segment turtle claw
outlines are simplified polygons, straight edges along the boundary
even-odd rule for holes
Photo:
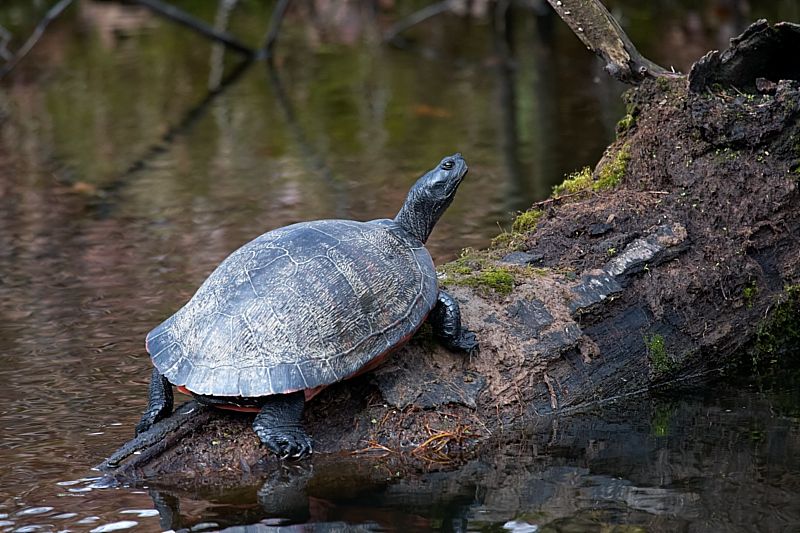
[[[272,452],[282,460],[289,459],[300,459],[312,453],[312,443],[310,438],[301,427],[293,427],[267,428],[261,427],[255,429],[257,435],[263,444]]]

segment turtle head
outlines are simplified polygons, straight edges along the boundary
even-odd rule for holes
[[[467,164],[459,152],[443,159],[432,169],[420,178],[410,190],[403,206],[395,218],[395,222],[412,235],[424,243],[427,239],[436,223],[452,201],[459,186],[468,170]]]

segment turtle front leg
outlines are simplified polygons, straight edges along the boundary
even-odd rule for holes
[[[282,459],[289,458],[300,458],[312,453],[312,441],[302,426],[302,418],[305,399],[303,390],[291,393],[270,396],[253,422],[253,428],[260,440],[272,451]]]
[[[152,373],[148,397],[148,405],[137,426],[135,432],[137,436],[151,428],[153,424],[167,417],[172,413],[174,400],[172,388],[171,384],[158,370],[154,368]]]
[[[471,355],[477,352],[479,348],[475,333],[462,326],[460,310],[458,303],[452,296],[440,289],[437,303],[429,317],[434,333],[447,348],[457,351],[464,351]]]

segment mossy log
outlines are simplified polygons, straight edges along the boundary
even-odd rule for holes
[[[512,233],[501,235],[488,250],[466,251],[460,259],[441,268],[441,282],[460,302],[465,323],[479,335],[482,351],[471,360],[438,347],[425,329],[376,371],[330,387],[306,405],[306,425],[315,442],[316,462],[330,453],[395,453],[409,457],[447,458],[546,417],[557,416],[669,382],[728,370],[736,353],[757,346],[770,362],[778,357],[767,324],[776,319],[785,334],[796,334],[800,295],[800,90],[795,72],[786,80],[774,80],[764,93],[723,87],[691,93],[686,78],[646,80],[626,95],[629,112],[616,140],[594,170],[572,178],[570,185],[519,218]],[[192,404],[124,447],[104,469],[121,478],[199,479],[247,475],[273,462],[250,429],[251,417],[207,410]]]

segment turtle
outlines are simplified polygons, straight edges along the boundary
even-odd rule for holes
[[[138,436],[172,413],[174,399],[172,385],[204,404],[228,409],[258,412],[252,426],[261,443],[282,458],[300,458],[312,453],[312,442],[301,422],[305,403],[326,386],[371,370],[383,359],[408,341],[426,320],[446,348],[473,354],[479,349],[476,335],[462,324],[458,301],[438,287],[436,269],[425,244],[437,221],[451,203],[469,167],[460,153],[447,156],[414,183],[395,219],[380,219],[363,222],[351,220],[317,220],[297,223],[269,231],[238,248],[214,270],[185,305],[147,334],[145,345],[153,364],[147,407],[135,429]]]

